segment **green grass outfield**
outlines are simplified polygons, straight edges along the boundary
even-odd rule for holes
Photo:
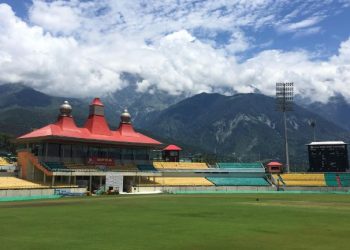
[[[104,197],[65,198],[54,200],[44,200],[0,203],[0,249],[47,249],[51,250],[82,249],[195,249],[308,249],[350,249],[350,195],[332,194],[189,194],[185,195],[132,195]]]

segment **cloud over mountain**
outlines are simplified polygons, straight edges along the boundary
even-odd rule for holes
[[[242,57],[242,53],[260,46],[253,35],[245,30],[253,30],[257,32],[263,28],[269,27],[279,32],[316,32],[320,30],[319,23],[329,15],[317,4],[309,4],[308,9],[312,12],[303,11],[302,7],[296,7],[287,14],[283,14],[282,7],[288,3],[281,1],[221,1],[112,1],[108,0],[96,1],[50,1],[34,0],[29,9],[27,18],[17,17],[11,7],[0,3],[0,82],[21,82],[51,94],[70,96],[102,95],[123,88],[127,83],[120,78],[123,71],[139,75],[143,80],[138,83],[138,91],[148,91],[159,89],[173,94],[186,93],[212,92],[222,89],[245,93],[258,90],[266,94],[274,94],[275,81],[295,81],[296,92],[307,96],[314,100],[326,101],[331,96],[340,92],[350,101],[350,89],[345,86],[350,81],[350,39],[343,41],[339,46],[338,53],[328,58],[316,58],[312,52],[300,49],[287,50],[268,48],[260,50],[248,57]]]

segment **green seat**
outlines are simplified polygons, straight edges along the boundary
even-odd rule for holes
[[[207,179],[212,182],[217,186],[269,186],[270,184],[263,178],[255,177],[257,178],[231,178],[213,177],[208,177]]]
[[[250,168],[248,169],[255,168],[264,168],[262,164],[260,163],[217,163],[217,166],[220,168]]]
[[[349,187],[350,185],[350,173],[340,173],[339,175],[341,183],[342,186],[345,187]]]
[[[156,167],[155,169],[153,165],[147,164],[143,164],[145,165],[137,165],[137,168],[141,171],[157,171]]]
[[[335,173],[325,173],[325,179],[327,186],[332,187],[338,187],[338,182],[336,176],[338,175]]]
[[[52,171],[53,170],[57,170],[66,169],[66,168],[63,163],[59,162],[45,162],[44,165],[46,168]]]
[[[327,186],[333,187],[337,187],[339,186],[337,178],[338,175],[342,187],[350,187],[350,173],[325,173],[325,178]]]

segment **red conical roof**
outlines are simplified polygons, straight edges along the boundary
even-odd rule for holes
[[[96,98],[98,97],[94,98],[90,105],[104,106],[100,99],[101,98]]]
[[[268,162],[267,166],[281,166],[284,165],[278,162],[274,161],[269,163]]]
[[[162,150],[167,151],[180,151],[183,149],[177,146],[172,144],[173,145],[169,145]]]
[[[18,138],[19,141],[24,140],[30,140],[42,138],[63,138],[76,139],[96,142],[97,141],[109,143],[124,144],[149,145],[156,146],[162,145],[160,142],[135,131],[133,128],[131,123],[121,123],[117,131],[111,131],[105,119],[103,111],[103,105],[99,98],[95,98],[92,102],[90,106],[92,109],[90,114],[83,128],[77,127],[72,116],[66,112],[68,110],[61,110],[61,114],[56,122],[26,134]],[[95,106],[101,106],[99,107],[93,107]]]

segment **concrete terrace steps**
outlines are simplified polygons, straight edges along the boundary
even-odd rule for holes
[[[46,188],[47,186],[32,182],[15,177],[0,177],[0,189],[18,189],[37,188]]]

